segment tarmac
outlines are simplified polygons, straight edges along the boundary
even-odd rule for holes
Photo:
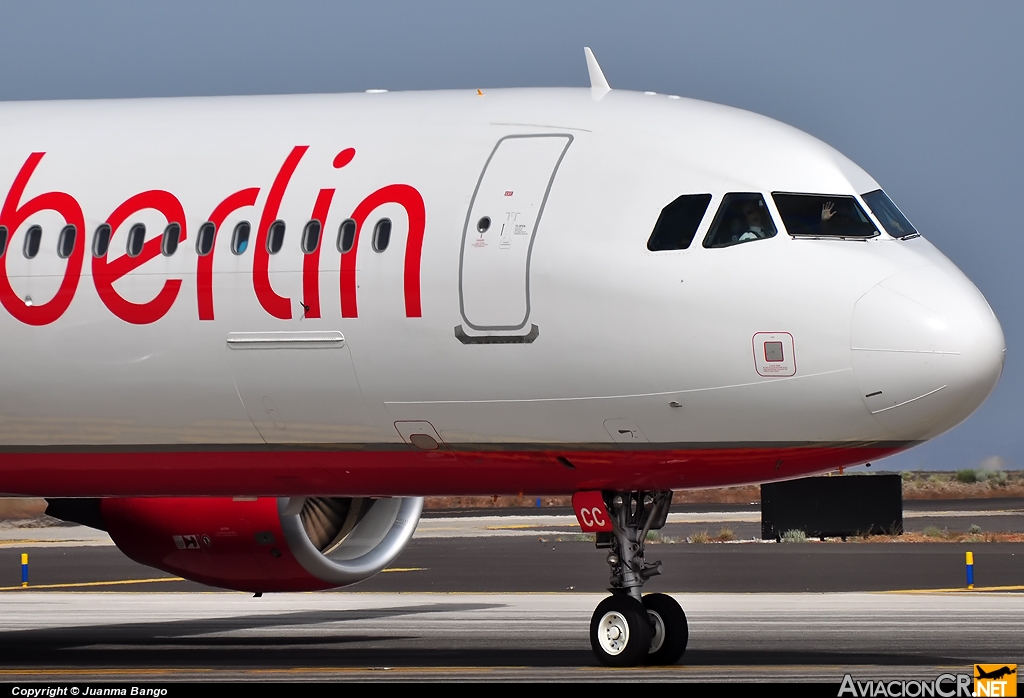
[[[847,672],[859,680],[932,679],[943,673],[970,673],[973,663],[1017,663],[1024,654],[1024,596],[988,593],[836,594],[677,594],[688,615],[690,645],[678,666],[612,670],[598,666],[588,644],[589,619],[602,594],[495,593],[387,594],[373,593],[281,594],[257,598],[229,593],[26,593],[0,595],[0,682],[74,682],[269,681],[499,681],[821,681],[838,684]]]
[[[756,504],[713,511],[673,511],[660,539],[647,547],[648,559],[661,559],[665,573],[651,580],[644,590],[671,593],[680,601],[689,619],[690,643],[680,665],[614,670],[598,666],[588,644],[590,614],[606,593],[609,572],[602,552],[580,533],[569,512],[521,510],[506,516],[471,517],[458,512],[427,513],[410,545],[387,571],[341,591],[263,596],[217,591],[138,564],[118,552],[105,533],[81,527],[0,528],[0,681],[151,682],[236,680],[485,681],[822,681],[838,684],[847,672],[857,680],[933,679],[940,673],[969,672],[973,663],[1018,663],[1024,651],[1024,543],[754,543],[760,531]],[[904,510],[905,527],[910,531],[933,525],[963,532],[973,523],[988,531],[1024,531],[1024,501],[1002,500],[977,508],[977,503],[943,503]],[[685,542],[694,530],[716,532],[724,526],[748,542],[699,545]],[[964,556],[968,549],[974,553],[976,589],[966,590]],[[30,586],[20,587],[20,553],[30,555]]]

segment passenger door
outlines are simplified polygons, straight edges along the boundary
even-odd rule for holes
[[[568,134],[508,135],[499,140],[483,168],[467,214],[462,240],[459,277],[460,309],[464,325],[455,329],[462,342],[515,341],[530,341],[538,335],[536,326],[528,327],[530,315],[530,261],[534,242],[557,169],[574,137]]]

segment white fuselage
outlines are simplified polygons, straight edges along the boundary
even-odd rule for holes
[[[573,450],[664,453],[660,468],[688,450],[878,446],[882,455],[932,437],[965,419],[993,390],[1005,352],[999,324],[975,286],[924,238],[899,240],[883,232],[867,240],[795,238],[787,233],[770,193],[795,192],[855,197],[880,187],[856,165],[822,142],[763,116],[697,101],[617,91],[539,90],[16,103],[0,105],[0,226],[12,221],[0,290],[0,491],[47,495],[57,469],[32,478],[11,454],[135,453],[144,469],[146,453],[224,449],[415,450],[413,435],[428,435],[455,454]],[[700,245],[725,194],[762,192],[779,235],[720,249]],[[681,194],[711,194],[711,202],[689,249],[650,252],[646,243],[663,207]],[[153,252],[168,222],[179,222],[186,234],[174,255],[155,254],[130,272],[126,248],[130,227],[143,222]],[[58,256],[58,233],[71,220],[52,209],[17,217],[17,207],[50,191],[41,203],[81,209],[82,222],[70,260]],[[251,189],[220,221],[210,263],[196,253],[201,227],[228,196]],[[774,373],[762,371],[758,341],[764,336],[784,338],[788,365]],[[303,227],[316,213],[325,218],[317,260],[300,249]],[[338,250],[339,226],[350,216],[362,224],[349,263]],[[507,482],[450,482],[447,490],[517,491],[511,469]],[[287,224],[283,245],[277,254],[265,253],[266,226],[278,219]],[[106,257],[93,258],[94,231],[106,221],[114,228]],[[233,255],[231,233],[241,220],[252,223],[247,250]],[[384,217],[393,223],[386,250],[374,250],[374,227]],[[42,226],[39,254],[27,260],[23,248],[27,229]],[[40,153],[19,197],[9,193],[35,153]],[[769,477],[763,473],[730,476],[726,457],[718,483]],[[5,466],[18,469],[16,486],[5,485]],[[249,487],[239,473],[237,493]]]

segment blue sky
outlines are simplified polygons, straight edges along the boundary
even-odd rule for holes
[[[0,100],[360,91],[369,88],[400,90],[465,87],[580,86],[588,83],[581,47],[591,45],[613,87],[678,94],[741,107],[785,121],[830,143],[871,172],[924,235],[956,262],[986,295],[1003,324],[1008,350],[1006,369],[996,392],[971,419],[942,437],[880,464],[892,468],[962,468],[999,458],[1009,467],[1024,468],[1024,364],[1016,354],[1024,334],[1024,315],[1018,307],[1024,293],[1024,216],[1017,211],[1024,185],[1024,82],[1024,3],[1016,2],[678,2],[260,2],[9,2],[0,4]]]

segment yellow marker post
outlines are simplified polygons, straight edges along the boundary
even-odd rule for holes
[[[967,589],[974,589],[974,571],[973,567],[974,561],[972,552],[968,551],[966,554],[966,569]]]
[[[22,580],[22,587],[28,587],[28,553],[22,553],[21,556]]]

